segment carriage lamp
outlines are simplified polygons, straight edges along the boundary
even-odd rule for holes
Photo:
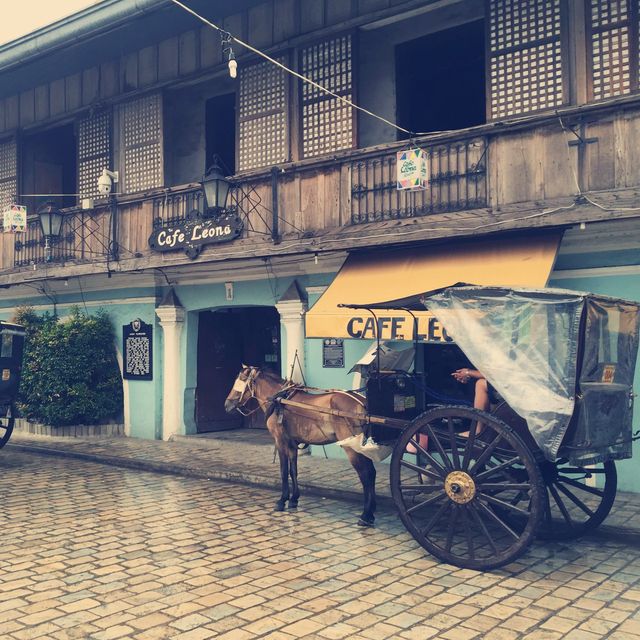
[[[230,184],[223,174],[219,157],[215,155],[212,163],[203,177],[202,184],[205,200],[208,215],[216,215],[225,209],[230,187]]]
[[[45,258],[46,262],[52,262],[52,245],[55,240],[59,238],[62,226],[63,215],[53,202],[49,201],[40,206],[37,211],[41,228],[45,241]]]

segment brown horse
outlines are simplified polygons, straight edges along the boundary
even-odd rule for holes
[[[293,388],[287,395],[288,399],[311,406],[309,409],[284,405],[275,410],[273,397],[290,385],[277,375],[244,364],[225,402],[225,410],[229,413],[236,409],[242,409],[252,398],[258,402],[255,410],[262,410],[266,416],[266,425],[274,439],[279,456],[282,485],[281,495],[276,504],[276,511],[283,511],[287,502],[290,510],[298,506],[299,494],[297,475],[298,444],[330,444],[361,432],[366,412],[363,401],[350,393],[341,391],[310,393],[302,389]],[[364,509],[358,521],[359,526],[373,526],[375,518],[375,468],[371,460],[349,448],[344,449],[362,484],[364,496]],[[348,414],[364,416],[362,420],[313,411],[313,407],[343,411]],[[289,490],[289,475],[291,479],[291,494]]]

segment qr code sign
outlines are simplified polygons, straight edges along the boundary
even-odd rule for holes
[[[135,376],[150,375],[150,341],[146,336],[138,337],[131,336],[126,339],[126,373]]]

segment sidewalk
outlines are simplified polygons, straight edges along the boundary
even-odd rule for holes
[[[9,456],[15,449],[62,457],[71,457],[103,464],[181,476],[220,480],[241,484],[255,485],[276,490],[280,489],[279,468],[273,443],[268,433],[254,430],[250,433],[233,431],[191,436],[179,436],[170,442],[121,437],[101,438],[76,438],[39,436],[15,432],[0,456]],[[324,457],[304,455],[299,457],[299,482],[303,501],[305,493],[352,501],[360,504],[362,500],[361,486],[357,475],[347,460],[325,459]],[[618,492],[614,506],[606,521],[595,534],[621,538],[640,546],[640,494]],[[376,485],[379,509],[393,509],[389,485],[389,472],[387,463],[375,463],[378,471]]]

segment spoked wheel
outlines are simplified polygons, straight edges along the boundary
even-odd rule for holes
[[[614,503],[617,487],[617,475],[614,461],[609,461],[588,467],[580,467],[561,460],[555,463],[544,460],[540,465],[548,493],[544,516],[539,532],[541,538],[552,540],[569,540],[581,536],[598,527],[609,513]]]
[[[14,427],[15,419],[15,411],[11,403],[4,408],[4,415],[0,416],[0,448],[4,447],[10,438]]]
[[[407,529],[425,549],[440,559],[463,568],[486,570],[505,565],[520,556],[532,542],[539,522],[543,516],[544,490],[540,473],[533,456],[521,440],[505,423],[486,413],[464,407],[449,406],[431,410],[416,418],[404,432],[394,449],[391,465],[391,491],[401,518]]]

